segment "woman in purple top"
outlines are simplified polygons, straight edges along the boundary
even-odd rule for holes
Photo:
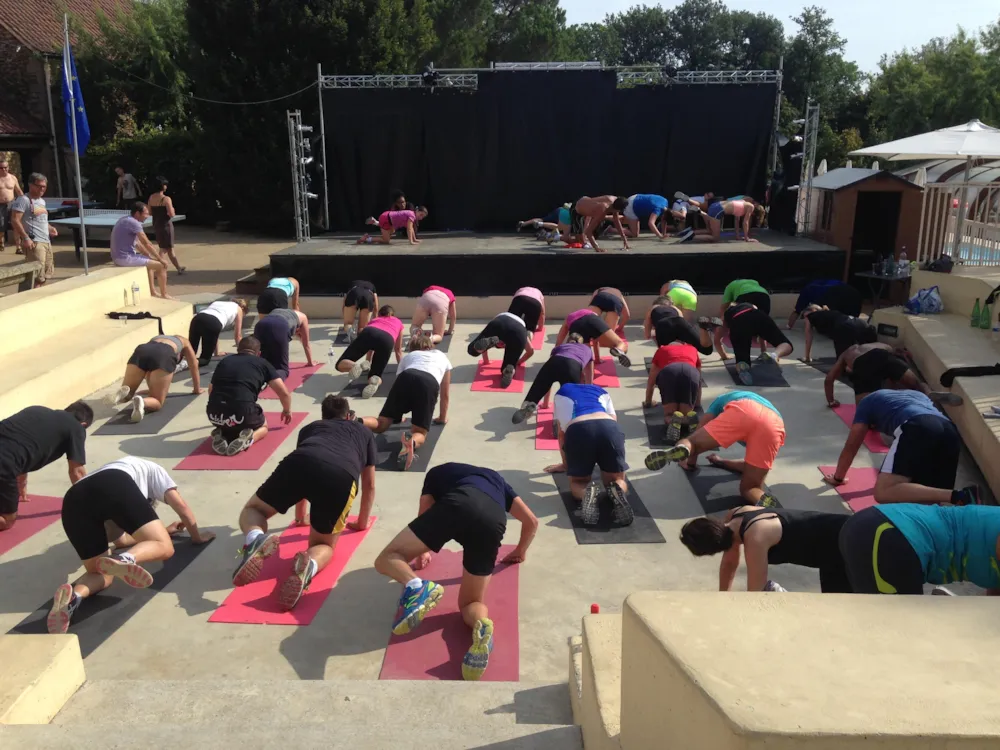
[[[398,364],[402,356],[402,334],[404,326],[401,320],[395,316],[393,307],[386,305],[378,310],[378,317],[372,319],[345,350],[335,365],[337,372],[349,372],[352,383],[365,372],[369,373],[368,381],[361,394],[362,398],[371,398],[377,391],[382,381],[382,375],[393,351]]]
[[[410,245],[419,244],[420,240],[416,239],[415,230],[415,224],[425,218],[428,214],[427,208],[418,206],[413,210],[389,210],[382,213],[378,218],[378,225],[381,232],[381,237],[374,237],[366,233],[358,240],[356,244],[391,244],[391,239],[396,230],[401,229],[405,227]]]
[[[568,383],[592,383],[594,374],[593,353],[591,347],[584,342],[581,334],[573,333],[568,335],[567,342],[556,346],[550,357],[543,365],[531,386],[523,404],[513,415],[512,422],[517,425],[536,412],[539,404],[544,401],[543,407],[547,404],[549,392],[556,381],[561,385]]]

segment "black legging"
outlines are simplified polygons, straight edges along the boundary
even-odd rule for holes
[[[671,317],[662,319],[655,323],[655,339],[658,346],[664,346],[676,341],[693,345],[701,354],[710,355],[714,352],[712,344],[703,345],[701,339],[699,330],[693,324],[681,317]]]
[[[524,401],[538,404],[548,392],[556,381],[562,385],[569,383],[580,384],[583,379],[583,366],[576,360],[558,355],[554,355],[543,364],[530,388]]]
[[[659,391],[662,403],[689,404],[692,408],[700,402],[701,374],[696,367],[687,363],[675,362],[667,365],[658,372],[656,384]]]
[[[920,559],[907,539],[887,518],[877,507],[869,507],[855,514],[844,523],[839,536],[839,545],[853,592],[861,594],[901,594],[922,595],[925,578]]]
[[[373,353],[368,377],[381,377],[396,344],[389,332],[368,325],[364,328],[347,348],[338,360],[337,364],[344,360],[356,362],[365,357],[369,351]]]
[[[199,366],[204,366],[209,363],[215,352],[223,326],[222,322],[211,314],[202,312],[194,316],[189,326],[189,339],[193,350],[197,353],[201,343],[202,353],[199,359]]]
[[[736,361],[750,363],[751,351],[753,340],[758,337],[762,338],[774,347],[784,344],[790,344],[786,336],[782,333],[773,319],[759,309],[749,308],[730,315],[727,309],[726,323],[727,323]]]
[[[473,357],[479,357],[482,352],[475,350],[476,343],[484,338],[497,337],[505,345],[502,368],[510,366],[516,367],[525,349],[528,339],[527,329],[523,324],[506,315],[501,315],[491,321],[468,347],[468,354]]]

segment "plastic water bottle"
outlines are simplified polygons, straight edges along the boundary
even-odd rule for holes
[[[901,253],[899,257],[899,267],[901,275],[908,276],[909,274],[909,265],[908,258],[905,245],[903,247]]]
[[[134,280],[131,286],[132,300],[132,306],[139,306],[140,294],[140,288],[139,284]]]

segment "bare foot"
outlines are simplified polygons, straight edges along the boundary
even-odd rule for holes
[[[711,454],[707,456],[707,460],[711,465],[716,466],[721,466],[723,463],[723,459],[716,454]]]
[[[163,293],[160,298],[166,300],[176,301],[176,298],[167,294]]]
[[[550,465],[544,468],[545,473],[564,473],[566,470],[566,466],[564,463]]]

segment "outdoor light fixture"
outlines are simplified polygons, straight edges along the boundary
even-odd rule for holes
[[[300,125],[299,128],[299,132],[305,133],[309,133],[313,132],[313,128],[312,126],[304,125]]]
[[[308,156],[301,159],[301,163],[304,165],[308,165],[311,164],[314,160],[312,156]]]

